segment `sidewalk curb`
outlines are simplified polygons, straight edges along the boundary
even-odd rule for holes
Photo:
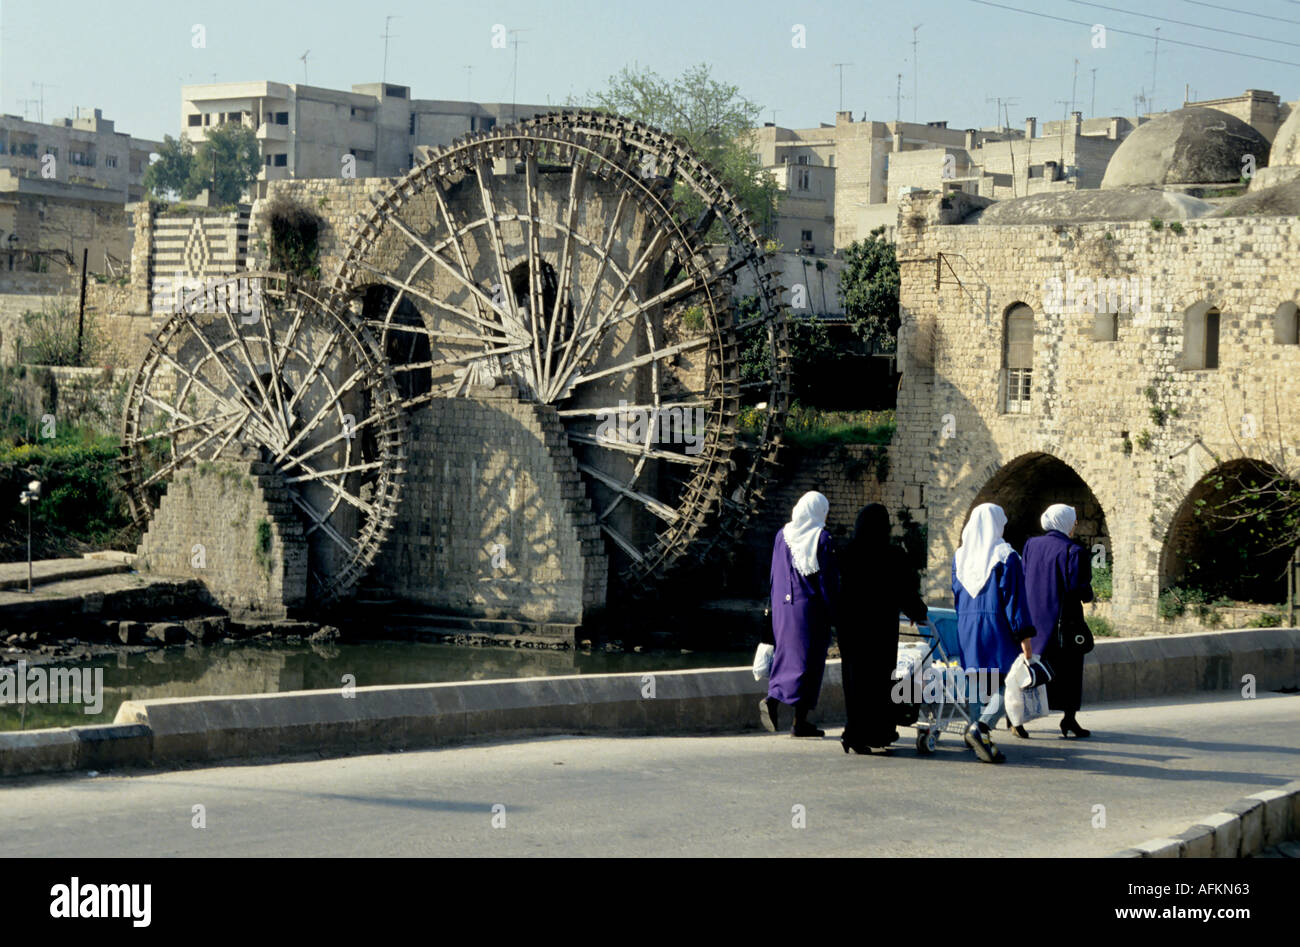
[[[1222,811],[1203,819],[1175,837],[1156,838],[1117,853],[1112,857],[1173,858],[1240,858],[1252,856],[1300,835],[1300,779],[1274,789],[1265,790],[1232,802]]]

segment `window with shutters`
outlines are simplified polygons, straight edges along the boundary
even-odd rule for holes
[[[1005,399],[1004,407],[1005,413],[1027,413],[1030,408],[1032,385],[1034,323],[1032,310],[1023,304],[1015,304],[1006,313],[1004,330],[1003,367]]]
[[[1295,302],[1283,302],[1276,311],[1274,318],[1274,334],[1276,343],[1293,345],[1300,344],[1300,309]]]
[[[1184,321],[1184,338],[1183,355],[1181,368],[1185,370],[1203,370],[1218,369],[1219,362],[1220,311],[1208,303],[1201,302],[1187,310]]]

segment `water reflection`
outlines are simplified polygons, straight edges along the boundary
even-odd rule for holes
[[[444,644],[396,641],[386,642],[290,645],[247,642],[231,645],[175,647],[138,654],[118,653],[83,662],[61,662],[40,667],[86,667],[103,670],[103,700],[100,714],[85,714],[80,704],[0,704],[0,731],[111,723],[123,701],[169,697],[210,696],[340,688],[344,674],[353,674],[357,686],[446,682],[580,674],[633,672],[748,665],[753,657],[749,652],[644,653],[599,653],[460,646]]]

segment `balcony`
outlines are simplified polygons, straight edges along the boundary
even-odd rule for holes
[[[264,122],[257,128],[256,137],[258,141],[287,142],[290,137],[289,125]]]

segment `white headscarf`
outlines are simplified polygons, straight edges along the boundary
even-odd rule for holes
[[[956,578],[971,597],[977,596],[983,588],[996,564],[1004,561],[1015,551],[1002,537],[1007,518],[1003,509],[996,504],[984,503],[975,508],[962,532],[962,542],[955,556]]]
[[[1058,503],[1051,506],[1043,513],[1040,522],[1041,526],[1045,531],[1056,530],[1068,536],[1076,523],[1077,517],[1075,510],[1070,506]]]
[[[818,544],[829,509],[829,501],[821,493],[813,491],[804,494],[794,508],[791,521],[783,527],[783,538],[791,553],[794,566],[800,575],[809,576],[819,571],[820,567],[817,557]]]

